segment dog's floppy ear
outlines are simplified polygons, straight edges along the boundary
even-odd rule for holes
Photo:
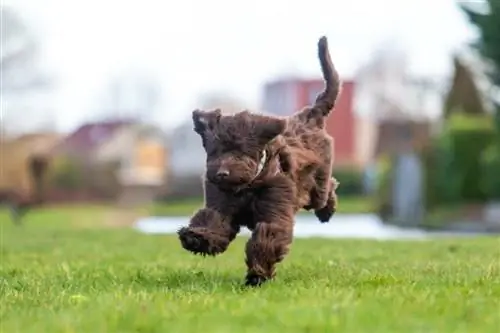
[[[206,131],[213,129],[218,122],[221,116],[221,110],[217,109],[212,111],[204,111],[197,109],[192,112],[192,118],[194,127],[194,131],[203,136]]]
[[[272,140],[277,136],[283,133],[286,127],[287,121],[283,118],[270,117],[266,116],[261,116],[257,123],[257,134],[259,138],[262,143],[266,143]]]

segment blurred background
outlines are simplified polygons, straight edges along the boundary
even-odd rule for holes
[[[500,2],[440,0],[370,1],[267,1],[237,2],[228,0],[167,2],[147,0],[136,2],[105,0],[67,1],[59,0],[3,0],[1,10],[1,129],[0,200],[13,209],[14,217],[43,206],[97,205],[121,214],[119,223],[131,223],[142,216],[189,216],[202,202],[201,178],[205,157],[200,138],[192,131],[191,110],[221,107],[227,113],[248,109],[286,116],[311,103],[323,87],[315,43],[322,34],[329,38],[330,52],[343,81],[343,91],[328,124],[328,131],[335,139],[335,162],[333,174],[339,181],[339,215],[377,214],[385,223],[410,227],[473,230],[499,230],[500,222]]]

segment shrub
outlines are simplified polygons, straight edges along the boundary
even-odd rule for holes
[[[487,176],[481,173],[481,157],[484,151],[492,144],[495,135],[492,118],[483,116],[462,116],[455,118],[450,129],[451,148],[453,153],[453,161],[454,171],[456,171],[459,182],[459,193],[462,199],[466,201],[485,201],[488,197],[483,187],[481,178]]]
[[[97,164],[93,165],[89,168],[88,172],[91,177],[86,180],[89,188],[93,193],[97,194],[100,198],[115,199],[119,195],[122,189],[118,176],[118,174],[120,167],[120,161],[110,161]]]
[[[498,133],[500,136],[500,105],[498,105],[496,106],[495,117],[495,123],[497,131],[497,135]]]
[[[482,185],[490,200],[500,200],[500,109],[497,109],[495,117],[496,132],[492,143],[489,148],[484,151],[481,158],[482,166],[483,180]]]
[[[355,168],[350,168],[345,167],[341,168],[335,168],[333,171],[333,176],[338,180],[340,184],[337,190],[337,195],[362,195],[364,191],[363,180],[363,173]]]
[[[433,144],[430,148],[428,165],[426,165],[425,175],[426,181],[427,207],[429,208],[437,206],[441,204],[447,204],[457,202],[461,200],[460,191],[460,177],[457,169],[454,163],[454,153],[451,135],[446,132],[434,140]]]
[[[488,199],[493,200],[500,200],[500,145],[492,145],[489,149],[484,152],[482,158],[482,172],[483,176],[482,181],[482,185],[484,190],[487,195]]]
[[[63,157],[57,157],[53,162],[49,177],[51,185],[57,188],[64,189],[72,190],[81,188],[84,182],[83,180],[82,171],[78,163],[71,159]]]
[[[376,210],[382,219],[385,220],[389,219],[392,212],[392,189],[393,167],[394,162],[392,157],[388,155],[380,157],[377,161],[377,171],[375,197],[375,204]]]
[[[489,181],[487,174],[483,173],[484,166],[482,160],[483,154],[494,141],[495,133],[492,118],[484,115],[475,115],[455,114],[450,117],[443,132],[433,145],[432,162],[427,167],[427,175],[433,179],[433,184],[429,183],[427,192],[434,192],[431,196],[433,204],[447,204],[461,202],[483,202],[488,200],[488,193],[484,187],[484,183]]]
[[[424,203],[427,210],[433,209],[435,207],[440,204],[440,198],[439,193],[441,192],[436,191],[437,184],[439,180],[438,160],[439,154],[437,153],[439,145],[439,141],[434,139],[431,144],[420,152],[420,157],[422,161],[423,171],[423,179]]]

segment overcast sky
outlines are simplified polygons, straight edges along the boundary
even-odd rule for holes
[[[161,112],[155,118],[164,126],[171,127],[186,118],[197,103],[200,94],[211,91],[227,91],[241,98],[251,107],[259,107],[262,84],[269,78],[286,73],[308,76],[319,74],[316,52],[317,38],[323,34],[328,35],[332,55],[341,74],[347,78],[367,59],[374,48],[387,40],[397,41],[409,53],[413,70],[423,74],[443,74],[450,70],[450,52],[471,39],[475,33],[458,9],[455,0],[306,0],[254,0],[250,1],[218,0],[193,0],[171,1],[149,0],[134,1],[114,0],[3,0],[3,4],[11,4],[19,10],[40,38],[44,66],[58,77],[58,89],[51,103],[60,129],[70,130],[91,113],[98,101],[99,93],[111,75],[132,68],[154,75],[162,86]]]

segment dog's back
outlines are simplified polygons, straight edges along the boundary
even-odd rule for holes
[[[333,138],[325,131],[326,120],[334,106],[341,89],[340,78],[332,63],[328,48],[326,37],[321,37],[318,43],[318,55],[325,84],[324,90],[317,96],[314,105],[306,107],[289,117],[287,127],[283,137],[286,142],[286,147],[280,156],[280,160],[285,172],[288,171],[298,185],[299,200],[305,207],[314,208],[316,211],[325,208],[333,194],[335,187],[332,182],[331,171],[333,164]]]
[[[323,164],[325,168],[333,163],[333,138],[326,132],[326,120],[334,107],[341,88],[341,83],[339,75],[334,66],[329,52],[327,39],[323,35],[318,42],[318,56],[325,85],[324,89],[317,97],[313,105],[304,107],[303,109],[288,117],[287,129],[283,136],[292,151],[290,155],[301,155],[297,158],[292,156],[292,158],[299,161],[298,169],[309,168],[309,164]],[[299,151],[301,149],[305,149],[309,152]],[[309,162],[303,160],[309,158]]]

